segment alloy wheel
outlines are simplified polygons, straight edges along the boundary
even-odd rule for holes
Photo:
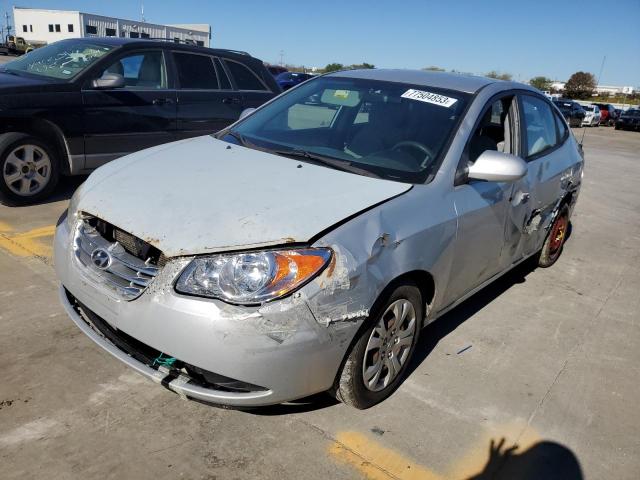
[[[365,350],[362,371],[365,387],[372,391],[381,391],[391,384],[401,371],[409,356],[416,331],[417,322],[415,309],[412,303],[405,299],[399,299],[388,306],[371,333]]]
[[[17,147],[9,153],[4,163],[3,174],[4,181],[8,188],[15,194],[23,197],[37,194],[45,188],[50,181],[52,170],[51,160],[49,156],[41,147],[31,144],[25,144]]]

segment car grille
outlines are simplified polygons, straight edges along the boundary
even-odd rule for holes
[[[166,260],[160,251],[146,242],[94,216],[82,214],[76,225],[74,236],[74,252],[76,260],[86,275],[95,282],[101,284],[121,298],[127,300],[132,300],[140,296],[159,272]]]

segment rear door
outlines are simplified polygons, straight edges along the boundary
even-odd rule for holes
[[[178,51],[174,51],[173,55],[178,81],[178,130],[177,134],[179,138],[186,138],[214,133],[224,128],[238,119],[244,107],[242,94],[234,89],[220,62],[216,57],[206,54]]]
[[[274,94],[254,71],[246,65],[238,61],[231,59],[222,59],[225,67],[230,76],[235,88],[240,92],[242,96],[244,108],[256,108],[274,97]]]
[[[96,73],[92,78],[97,78],[106,73],[115,73],[125,76],[125,88],[102,90],[91,89],[89,81],[82,90],[85,152],[86,156],[85,168],[91,169],[120,156],[146,148],[174,140],[176,124],[176,94],[169,75],[165,54],[161,49],[146,49],[135,51],[131,51],[117,58],[105,69]]]
[[[512,261],[517,261],[521,258],[535,253],[542,246],[546,233],[545,227],[548,223],[558,204],[571,187],[575,166],[576,153],[572,143],[568,141],[570,134],[566,126],[557,113],[545,99],[534,94],[520,93],[519,100],[522,114],[523,158],[528,162],[528,175],[516,184],[516,189],[523,195],[522,202],[513,205],[512,217],[517,219],[517,226],[520,231],[520,240],[513,252]]]

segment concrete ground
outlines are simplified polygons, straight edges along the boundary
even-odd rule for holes
[[[640,133],[616,131],[603,127],[586,130],[586,169],[584,183],[573,221],[573,230],[562,256],[554,268],[531,271],[519,268],[425,329],[409,377],[392,397],[368,411],[355,411],[321,395],[296,404],[246,412],[221,409],[182,399],[136,374],[97,347],[76,328],[59,307],[50,256],[53,226],[79,180],[67,181],[55,201],[31,207],[0,209],[0,474],[2,479],[63,478],[308,479],[487,479],[491,478],[636,479],[640,470],[640,232]]]

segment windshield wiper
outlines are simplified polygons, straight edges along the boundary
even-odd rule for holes
[[[241,134],[232,130],[228,130],[222,135],[217,135],[216,138],[220,139],[226,135],[229,135],[239,141],[242,146],[248,146],[248,143],[244,136]]]
[[[367,170],[352,166],[352,164],[346,160],[335,159],[310,152],[305,150],[297,149],[293,149],[291,150],[271,150],[270,153],[293,158],[302,158],[321,165],[338,170],[367,176],[380,177],[372,172]]]

